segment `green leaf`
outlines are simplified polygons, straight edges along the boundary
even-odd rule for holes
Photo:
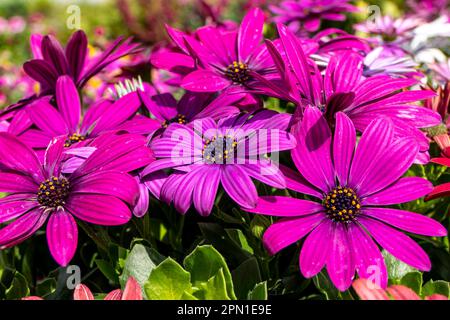
[[[206,283],[204,282],[199,284],[200,286],[194,294],[195,297],[202,300],[231,300],[227,293],[226,282],[223,270],[224,269],[220,268],[215,276],[211,277]]]
[[[267,300],[268,298],[267,287],[267,283],[266,281],[256,284],[255,286],[248,294],[247,300]]]
[[[450,283],[445,281],[440,280],[436,281],[430,280],[424,285],[422,289],[422,293],[423,297],[432,296],[430,295],[436,294],[440,294],[449,297],[450,293]]]
[[[405,286],[411,289],[417,293],[420,296],[423,282],[422,275],[421,273],[417,271],[418,272],[411,272],[402,277],[400,281],[400,284]]]
[[[397,259],[386,251],[387,250],[383,250],[382,254],[384,258],[388,272],[389,280],[393,280],[394,283],[398,283],[402,277],[406,275],[408,273],[417,271],[417,270],[404,263]]]
[[[225,229],[226,232],[232,241],[233,241],[243,249],[251,254],[255,253],[254,252],[253,248],[249,245],[247,240],[245,236],[242,231],[243,230],[237,229]]]
[[[323,270],[313,278],[313,281],[315,285],[319,290],[322,294],[324,294],[327,300],[334,300],[338,299],[339,296],[339,292],[333,284],[330,279],[325,270]]]
[[[203,283],[207,283],[209,279],[214,277],[222,268],[228,296],[232,299],[236,299],[233,286],[232,277],[225,260],[221,254],[212,246],[208,245],[196,247],[193,252],[186,257],[183,263],[186,270],[191,273],[192,284],[196,287],[201,288]]]
[[[11,300],[12,299],[19,299],[25,297],[29,295],[29,291],[28,284],[26,279],[21,273],[17,272],[16,272],[9,288],[7,289],[5,294],[7,299]]]
[[[190,280],[190,274],[181,267],[176,261],[169,257],[156,267],[152,271],[144,287],[144,289],[148,299],[153,300],[180,300],[185,291],[189,293],[192,292],[192,288]]]
[[[129,276],[133,276],[142,288],[147,281],[151,273],[161,261],[161,256],[153,249],[144,246],[140,244],[135,244],[127,258],[125,262],[123,273],[120,277],[120,281],[123,288]]]
[[[181,297],[181,300],[198,300],[198,298],[197,298],[192,294],[186,291],[184,291]]]
[[[47,278],[43,280],[38,282],[36,286],[36,295],[43,298],[49,296],[56,290],[57,282],[54,278]]]
[[[97,259],[96,258],[95,263],[99,269],[106,278],[114,283],[118,283],[119,278],[114,267],[106,260],[101,259]]]
[[[255,257],[251,257],[240,265],[234,270],[232,272],[234,287],[238,299],[246,299],[250,291],[254,289],[255,285],[262,281],[259,267],[258,263]]]

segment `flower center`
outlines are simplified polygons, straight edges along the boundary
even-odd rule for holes
[[[241,84],[243,84],[249,79],[248,72],[248,65],[245,63],[234,61],[233,63],[228,66],[225,72],[225,73],[229,79],[230,78],[233,82]]]
[[[83,141],[86,139],[86,136],[81,135],[77,133],[74,133],[66,139],[64,146],[67,148],[78,142]]]
[[[70,186],[69,182],[66,178],[62,177],[58,178],[53,176],[40,184],[39,189],[38,196],[37,200],[41,206],[52,208],[56,208],[64,205],[68,195]]]
[[[326,213],[331,220],[338,222],[348,222],[353,221],[360,212],[361,207],[359,199],[356,194],[351,188],[338,186],[340,187],[335,188],[326,195],[323,200],[323,205],[326,209]]]
[[[202,150],[204,160],[209,164],[222,164],[228,159],[233,158],[236,149],[237,143],[235,139],[231,135],[223,136],[221,135],[217,137],[214,137],[210,140],[206,140],[203,147],[203,152]]]
[[[184,124],[186,123],[186,117],[184,115],[180,114],[179,114],[173,118],[169,120],[167,120],[162,123],[162,127],[165,128],[167,128],[171,123],[175,123]]]

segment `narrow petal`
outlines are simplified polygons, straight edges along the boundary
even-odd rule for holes
[[[388,288],[387,287],[387,292],[391,295],[394,300],[421,300],[421,298],[411,289],[405,286],[401,285],[393,285]]]
[[[194,188],[193,193],[193,202],[195,207],[199,214],[203,216],[207,216],[210,214],[214,204],[219,185],[220,179],[220,168],[213,166],[207,166],[202,167],[202,172]]]
[[[76,223],[71,214],[64,211],[57,211],[50,216],[47,226],[47,239],[50,252],[57,263],[62,266],[67,266],[73,257],[77,248],[78,238],[78,231]]]
[[[122,299],[123,300],[143,300],[142,291],[142,290],[139,284],[135,279],[134,277],[130,276],[127,281],[123,292]]]
[[[122,300],[122,294],[123,294],[121,290],[119,289],[117,289],[112,291],[105,296],[104,300]]]
[[[325,218],[322,223],[318,226],[307,236],[300,253],[299,264],[301,272],[306,278],[311,278],[321,271],[325,265],[328,257],[332,242],[331,240],[333,235],[333,226],[331,220]]]
[[[335,171],[341,185],[346,186],[348,182],[348,177],[350,169],[356,142],[356,132],[352,122],[344,113],[340,112],[336,114],[336,126],[334,134],[333,147],[333,155]]]
[[[293,217],[307,215],[319,212],[324,210],[324,207],[319,203],[306,200],[297,199],[289,197],[281,196],[262,196],[258,198],[256,207],[252,208],[244,208],[245,211],[266,215],[285,217]]]
[[[360,216],[358,220],[368,231],[380,245],[396,258],[413,267],[422,271],[427,271],[431,269],[431,262],[425,251],[415,242],[410,238],[402,233],[390,227],[383,223],[371,218]]]
[[[131,219],[132,214],[128,206],[122,201],[115,197],[107,195],[91,194],[75,194],[70,196],[65,206],[67,210],[78,218],[87,222],[95,224],[108,226],[121,225],[126,223]]]
[[[302,175],[285,166],[280,164],[280,169],[285,177],[286,183],[286,187],[291,190],[301,193],[307,194],[315,197],[321,199],[323,198],[323,193],[315,187],[308,182]]]
[[[7,222],[18,217],[32,209],[37,207],[40,205],[35,201],[29,199],[36,195],[32,194],[18,194],[16,195],[11,195],[0,199],[0,223]]]
[[[58,138],[54,138],[49,144],[45,152],[44,159],[44,169],[47,173],[49,177],[54,176],[59,176],[61,169],[62,160],[64,155],[63,153],[66,137],[60,137]]]
[[[342,223],[336,223],[334,229],[334,234],[331,239],[332,244],[327,262],[327,270],[331,280],[336,287],[341,291],[345,291],[351,286],[355,271],[355,264],[350,240],[346,229]]]
[[[70,133],[69,128],[67,124],[61,114],[48,102],[41,99],[29,105],[27,109],[29,113],[31,119],[37,127],[43,131],[51,134],[54,136],[66,135]]]
[[[255,208],[257,201],[257,190],[248,174],[238,165],[223,165],[221,177],[221,181],[223,187],[227,193],[236,203],[245,208]]]
[[[14,173],[8,173],[0,172],[0,192],[13,193],[37,193],[39,186],[33,179],[28,176],[18,174]]]
[[[417,234],[429,236],[447,236],[447,229],[435,220],[424,215],[402,210],[386,208],[367,208],[363,208],[363,213],[368,216],[375,218],[405,231]]]
[[[311,183],[322,191],[327,192],[335,185],[330,151],[331,141],[331,134],[329,126],[318,108],[306,108],[301,127],[296,137],[297,145],[292,151],[292,157],[296,166],[301,174]]]
[[[353,251],[353,254],[356,270],[361,278],[366,278],[376,282],[377,285],[382,288],[386,288],[388,281],[388,274],[384,259],[378,247],[371,237],[367,233],[358,223],[349,224],[348,231],[349,237]]]
[[[138,200],[139,194],[139,188],[135,179],[128,174],[112,171],[103,171],[95,172],[71,181],[73,185],[71,191],[74,193],[86,193],[108,195],[116,197],[126,202],[131,205],[135,205]]]
[[[20,217],[1,229],[0,230],[0,249],[3,249],[11,247],[25,240],[31,236],[44,224],[46,220],[48,215],[47,213],[43,213],[41,209],[37,208]]]
[[[415,200],[424,196],[430,193],[433,189],[432,183],[425,179],[418,177],[406,177],[400,179],[388,187],[363,199],[362,202],[363,205],[390,205],[403,203]]]
[[[281,220],[271,225],[265,232],[263,236],[263,241],[264,245],[271,255],[275,254],[286,247],[296,242],[305,236],[321,222],[325,218],[324,214],[315,214],[299,218]]]
[[[75,82],[77,82],[84,68],[88,53],[88,42],[86,34],[81,30],[77,30],[79,31],[74,32],[68,41],[66,47],[65,51],[68,63],[72,72]]]
[[[258,8],[255,8],[248,11],[241,23],[238,33],[238,46],[239,60],[242,62],[248,62],[248,58],[259,44],[261,42],[264,23],[264,14],[262,10]]]
[[[216,73],[212,71],[204,70],[197,70],[187,75],[183,80],[181,85],[183,89],[184,89],[196,92],[216,92],[224,89],[231,84],[225,77],[221,76]]]
[[[72,79],[68,76],[62,76],[58,78],[56,85],[56,99],[58,107],[60,113],[71,133],[75,132],[79,124],[80,119],[81,115],[81,104],[78,92]]]
[[[141,183],[139,183],[139,198],[136,204],[133,209],[133,214],[137,217],[142,217],[148,212],[150,199],[149,192],[145,184]],[[138,181],[140,179],[137,179],[137,183]]]
[[[286,189],[286,182],[284,176],[282,172],[279,168],[278,165],[270,161],[264,161],[260,160],[258,164],[244,164],[240,166],[247,172],[248,176],[249,175],[253,178],[273,187],[281,189]]]

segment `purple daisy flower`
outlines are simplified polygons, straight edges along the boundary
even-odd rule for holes
[[[211,94],[187,92],[178,101],[169,93],[156,94],[151,97],[144,93],[140,92],[141,99],[150,113],[160,124],[161,128],[166,129],[171,123],[188,124],[195,120],[209,117],[216,121],[229,116],[238,114],[241,111],[234,105],[244,98],[246,94],[223,94],[213,99]]]
[[[253,82],[252,72],[270,78],[276,74],[274,64],[265,46],[262,42],[262,37],[264,22],[264,14],[261,9],[256,8],[249,11],[244,18],[238,31],[226,31],[210,26],[203,27],[197,30],[194,37],[185,34],[180,31],[168,28],[168,32],[174,42],[183,53],[175,53],[168,55],[153,57],[152,63],[159,66],[164,66],[170,70],[182,69],[186,70],[186,75],[183,79],[181,85],[184,89],[196,92],[216,92],[222,90],[242,91],[242,87],[251,87]]]
[[[396,126],[396,136],[414,136],[420,143],[420,153],[417,161],[426,162],[428,158],[426,153],[429,147],[428,141],[425,135],[419,128],[431,127],[440,124],[440,116],[435,112],[411,103],[432,97],[434,93],[428,90],[400,91],[418,83],[418,79],[406,78],[395,78],[385,75],[378,75],[367,78],[363,77],[363,59],[360,55],[350,51],[332,56],[323,75],[320,71],[319,66],[305,56],[301,45],[296,36],[284,26],[278,24],[278,29],[284,49],[283,55],[274,48],[269,50],[277,63],[282,80],[282,84],[268,81],[262,77],[258,78],[264,85],[267,94],[291,101],[297,105],[294,123],[301,119],[305,107],[311,106],[318,107],[323,113],[332,126],[336,112],[342,111],[350,118],[358,131],[363,132],[371,121],[378,116],[387,116]],[[272,47],[269,42],[267,47]]]
[[[253,213],[284,217],[267,229],[263,237],[263,241],[269,252],[273,254],[305,237],[299,260],[301,273],[307,278],[314,277],[325,265],[332,281],[339,290],[343,291],[349,288],[356,270],[361,278],[378,277],[380,286],[386,288],[388,277],[384,260],[374,240],[387,251],[400,260],[422,271],[430,270],[431,262],[424,250],[409,237],[398,230],[429,236],[446,236],[447,229],[431,218],[416,213],[384,207],[414,200],[424,196],[432,190],[432,184],[424,179],[416,177],[401,178],[414,161],[419,146],[411,139],[395,139],[393,122],[388,118],[379,118],[370,123],[356,147],[356,133],[352,121],[342,112],[337,113],[335,131],[333,136],[325,118],[317,108],[307,108],[297,135],[297,146],[292,151],[292,157],[300,174],[285,169],[288,189],[314,197],[316,201],[280,196],[260,197],[255,208],[245,210]]]
[[[285,188],[284,176],[274,162],[263,155],[284,150],[292,149],[295,145],[295,139],[285,131],[290,120],[290,114],[278,114],[271,111],[263,110],[253,114],[245,114],[229,117],[221,120],[217,123],[211,118],[196,120],[189,126],[175,123],[170,125],[159,138],[152,141],[151,147],[157,160],[144,169],[142,173],[143,177],[160,170],[172,168],[173,172],[167,179],[161,190],[161,199],[169,203],[173,202],[177,211],[184,214],[193,203],[199,214],[207,217],[211,212],[219,185],[220,183],[228,195],[239,205],[250,208],[255,206],[257,198],[257,191],[252,178],[277,188]]]
[[[87,81],[100,72],[110,64],[124,56],[137,52],[139,44],[131,44],[131,38],[125,40],[121,37],[114,41],[111,45],[107,47],[103,53],[91,60],[88,57],[88,41],[85,33],[81,30],[73,33],[64,49],[55,37],[50,35],[44,36],[34,35],[31,40],[32,49],[35,59],[26,62],[23,67],[26,74],[36,81],[40,83],[40,92],[39,96],[51,95],[55,94],[57,81],[60,76],[65,75],[70,76],[78,89],[83,88]],[[3,117],[8,113],[18,110],[36,99],[38,96],[31,96],[7,108],[0,113]]]
[[[145,141],[143,137],[130,135],[112,136],[103,136],[97,143],[97,150],[80,166],[70,174],[63,173],[64,159],[68,156],[64,152],[65,137],[54,139],[49,146],[42,163],[30,148],[8,133],[0,133],[0,148],[3,152],[0,156],[0,191],[10,194],[0,200],[0,223],[12,221],[0,230],[0,248],[8,248],[20,243],[34,234],[48,219],[47,230],[47,238],[50,251],[57,263],[65,267],[70,261],[76,251],[78,235],[77,227],[74,217],[92,224],[111,226],[128,223],[132,215],[130,207],[138,202],[139,190],[135,179],[126,173],[151,163],[151,152],[144,145]]]
[[[83,115],[80,98],[75,85],[69,76],[61,76],[56,82],[56,103],[58,108],[51,106],[49,97],[40,98],[26,108],[31,121],[37,128],[32,127],[18,134],[21,140],[36,150],[43,150],[54,137],[66,136],[65,147],[79,146],[80,141],[84,145],[102,133],[114,131],[124,131],[139,134],[148,134],[158,129],[159,125],[157,121],[143,116],[135,115],[142,103],[137,93],[133,92],[126,95],[114,102],[107,100],[100,100],[89,107]]]
[[[296,33],[302,31],[313,32],[317,31],[320,27],[322,20],[341,21],[345,21],[346,18],[345,13],[358,11],[358,8],[348,3],[350,0],[289,0],[285,1],[282,1],[278,6],[270,5],[270,9],[275,16],[273,19],[274,22],[288,25],[289,29]]]

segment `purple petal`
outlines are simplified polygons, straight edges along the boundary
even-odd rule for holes
[[[67,76],[62,76],[58,78],[56,85],[56,97],[58,108],[62,117],[64,118],[65,122],[71,133],[75,132],[78,127],[81,115],[81,105],[80,100],[77,89],[71,78]]]
[[[387,208],[369,208],[367,207],[363,209],[363,213],[368,216],[375,218],[405,231],[417,234],[429,236],[446,236],[447,232],[446,228],[433,219],[423,215],[407,211]]]
[[[398,259],[411,266],[422,271],[429,271],[431,268],[431,262],[425,251],[415,242],[411,238],[396,230],[377,220],[362,216],[358,216],[358,220],[368,231],[379,244],[391,254]]]
[[[37,127],[43,131],[48,133],[54,136],[66,135],[70,133],[69,128],[63,117],[61,115],[51,104],[44,100],[37,100],[37,101],[29,105],[27,109],[31,119]]]
[[[258,198],[256,207],[248,209],[244,208],[245,211],[266,215],[285,217],[293,217],[307,215],[319,212],[324,211],[324,207],[320,203],[283,196],[262,196]]]
[[[227,193],[236,203],[245,208],[254,208],[256,205],[258,199],[257,190],[248,174],[238,165],[229,164],[231,165],[222,165],[222,170],[221,181],[223,187]]]
[[[85,66],[85,62],[87,58],[88,52],[88,41],[86,35],[83,30],[79,30],[74,32],[68,41],[66,46],[65,53],[71,70],[74,78],[75,82],[77,82]]]
[[[43,59],[41,50],[43,35],[39,34],[32,34],[30,37],[30,46],[33,56],[34,59]]]
[[[10,173],[0,172],[0,192],[15,193],[37,193],[39,186],[33,179],[28,176],[18,174],[14,173]]]
[[[13,170],[24,172],[32,176],[39,183],[43,181],[43,177],[41,165],[36,155],[32,150],[22,143],[15,137],[7,133],[0,133],[0,149],[2,152],[0,155],[0,163],[9,168]]]
[[[47,173],[49,177],[54,176],[59,176],[61,169],[61,163],[63,158],[63,154],[65,142],[65,137],[59,137],[61,138],[56,138],[51,141],[48,146],[45,153],[44,158],[44,169]]]
[[[249,57],[262,40],[262,35],[264,23],[264,14],[262,10],[258,8],[255,8],[248,11],[241,23],[238,33],[238,41],[237,39],[238,46],[239,60],[242,62],[248,62]]]
[[[0,200],[0,223],[4,223],[20,216],[24,213],[30,210],[39,206],[39,205],[36,201],[28,200],[35,196],[35,194],[18,194],[14,195],[7,196],[1,199]]]
[[[311,278],[321,271],[325,265],[329,254],[332,242],[330,239],[332,239],[334,228],[330,219],[324,219],[322,223],[315,228],[308,236],[304,242],[299,259],[299,264],[302,274],[307,278]]]
[[[72,194],[69,198],[65,206],[67,210],[78,218],[87,222],[100,225],[109,226],[121,225],[126,223],[131,219],[132,214],[128,206],[124,202],[113,196],[96,194]]]
[[[296,242],[302,238],[318,225],[325,218],[323,214],[315,214],[299,218],[281,220],[271,225],[265,232],[263,236],[263,244],[271,255],[275,254],[286,247]]]
[[[43,90],[53,89],[55,87],[57,78],[57,74],[53,67],[47,62],[43,60],[32,60],[24,63],[23,68],[27,75],[41,84]]]
[[[330,240],[332,243],[327,262],[327,270],[331,280],[336,287],[341,291],[345,291],[351,286],[355,271],[355,264],[352,251],[351,243],[349,239],[348,233],[344,225],[340,223],[336,223],[334,229],[334,234]]]
[[[42,53],[44,60],[52,64],[60,75],[66,74],[70,74],[69,66],[66,59],[64,51],[59,42],[51,35],[48,35],[43,38],[41,47]]]
[[[427,180],[422,178],[416,177],[406,177],[400,179],[388,187],[382,190],[363,199],[362,202],[363,205],[387,205],[398,204],[407,202],[415,200],[424,196],[431,192],[434,186]]]
[[[348,225],[348,233],[353,251],[353,255],[357,272],[360,278],[369,279],[373,278],[381,288],[386,288],[388,281],[388,274],[384,259],[378,247],[369,235],[357,224],[356,223]]]
[[[312,184],[325,192],[331,189],[335,185],[330,151],[331,141],[331,134],[329,126],[319,110],[316,108],[306,108],[301,127],[296,137],[297,145],[292,151],[292,157],[296,166],[301,174]]]
[[[3,249],[11,247],[25,240],[31,236],[44,224],[46,220],[48,215],[47,213],[43,213],[41,209],[37,208],[20,217],[0,230],[0,249]]]
[[[207,166],[202,166],[200,176],[196,182],[193,192],[193,202],[195,207],[199,214],[203,216],[207,216],[210,214],[213,207],[219,185],[220,179],[220,168],[213,166]]]
[[[136,204],[133,209],[133,214],[137,217],[141,218],[142,217],[148,212],[149,208],[149,204],[150,200],[149,191],[144,183],[139,183],[139,179],[137,178],[136,180],[139,184],[139,198]]]
[[[221,76],[215,72],[206,70],[197,70],[187,75],[183,80],[181,85],[183,89],[184,89],[196,92],[216,92],[224,89],[230,85],[230,81],[223,76]]]
[[[68,213],[64,211],[58,211],[51,214],[47,226],[47,238],[48,246],[52,256],[59,265],[66,267],[73,257],[76,251],[78,239],[78,231],[76,223],[72,216]]]
[[[341,185],[346,186],[348,182],[348,177],[350,169],[356,142],[356,132],[352,122],[344,113],[340,112],[336,114],[336,126],[334,134],[333,147],[333,155],[335,171]]]
[[[241,164],[242,169],[247,172],[247,174],[253,178],[273,187],[281,189],[286,189],[286,182],[284,176],[282,172],[279,168],[278,165],[270,161],[259,160],[257,164]]]
[[[101,171],[92,173],[71,181],[73,184],[71,192],[78,193],[88,193],[108,195],[116,197],[126,202],[131,205],[135,205],[138,199],[139,193],[139,187],[134,178],[125,173],[110,171],[105,171]]]
[[[301,193],[311,195],[317,198],[322,199],[323,197],[323,193],[312,185],[300,174],[283,165],[280,164],[280,169],[285,177],[286,183],[286,187],[291,190]]]

